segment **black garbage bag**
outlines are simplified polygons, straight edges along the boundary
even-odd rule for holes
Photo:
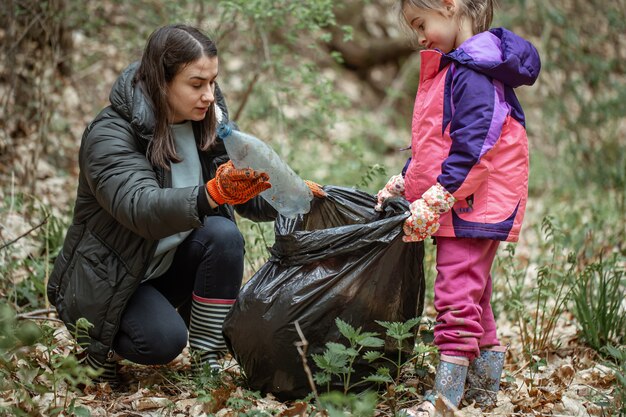
[[[335,319],[339,318],[353,326],[384,335],[384,330],[375,320],[399,322],[421,315],[424,301],[423,243],[402,243],[402,224],[407,216],[408,204],[405,199],[390,199],[383,213],[374,211],[376,197],[354,189],[325,185],[326,199],[315,199],[310,213],[296,219],[278,218],[275,224],[276,240],[271,250],[271,258],[243,287],[224,324],[224,334],[230,350],[244,372],[250,389],[272,393],[282,400],[303,398],[311,391],[301,359],[294,344],[300,340],[294,322],[298,323],[309,344],[308,354],[323,354],[327,342],[348,343],[336,327]],[[372,373],[373,369],[358,365],[353,374],[354,382]],[[308,359],[308,364],[316,371],[313,361]]]

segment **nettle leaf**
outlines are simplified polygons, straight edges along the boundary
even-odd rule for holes
[[[375,375],[370,375],[363,379],[365,380],[365,381],[377,383],[392,383],[394,379],[390,377],[392,376],[387,375],[373,374]]]
[[[388,329],[392,326],[393,322],[384,321],[376,320],[375,320],[376,323],[387,329]]]
[[[319,386],[327,384],[331,382],[332,378],[331,374],[327,373],[317,372],[319,373],[315,373],[314,378],[315,381]]]
[[[407,330],[409,330],[420,324],[421,320],[421,317],[415,317],[408,320],[403,324],[406,326],[407,326]]]
[[[328,342],[326,345],[327,352],[331,352],[332,354],[341,355],[347,355],[347,348],[346,346],[339,343],[332,342]]]
[[[404,340],[413,336],[411,329],[420,323],[421,319],[420,317],[410,319],[404,323],[400,322],[395,322],[377,321],[375,322],[387,329],[386,334],[391,337],[397,340]]]
[[[413,353],[417,355],[436,351],[438,349],[437,348],[431,345],[423,344],[424,343],[421,343],[414,345]]]
[[[315,354],[311,355],[311,356],[315,364],[320,368],[324,369],[324,368],[326,365],[326,360],[323,355]]]
[[[356,358],[359,354],[359,353],[356,349],[352,348],[348,348],[346,349],[346,353],[349,357],[354,358]]]
[[[360,334],[360,329],[356,329],[347,323],[338,318],[336,318],[335,322],[341,334],[349,340],[352,341]]]
[[[340,346],[343,350],[341,352],[337,352],[330,349],[326,350],[323,355],[314,354],[312,357],[317,366],[324,371],[333,374],[338,374],[348,372],[348,359],[349,357],[344,346],[335,344],[338,350]]]
[[[357,341],[358,344],[364,347],[382,347],[384,344],[384,340],[380,338],[373,336],[365,336],[367,337],[359,338]]]
[[[367,351],[363,356],[367,361],[372,362],[383,357],[384,356],[381,352],[375,351]]]

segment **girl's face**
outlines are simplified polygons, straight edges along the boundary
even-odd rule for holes
[[[412,29],[416,32],[420,46],[426,49],[438,49],[445,53],[449,53],[463,42],[458,39],[459,30],[460,26],[454,14],[454,3],[443,2],[441,10],[417,8],[409,3],[403,9],[405,19]]]
[[[209,108],[215,99],[214,95],[215,81],[218,74],[218,57],[203,57],[190,63],[181,69],[168,84],[167,89],[167,100],[173,114],[173,120],[169,121],[171,124],[180,123],[188,120],[195,121],[199,121],[204,119]]]

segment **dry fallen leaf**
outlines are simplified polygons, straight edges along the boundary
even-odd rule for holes
[[[168,398],[160,397],[144,397],[146,398],[141,398],[137,400],[133,401],[132,405],[134,410],[141,411],[149,410],[168,407],[172,402]]]
[[[308,404],[304,402],[296,402],[290,407],[278,414],[279,417],[286,417],[305,416],[308,406]]]

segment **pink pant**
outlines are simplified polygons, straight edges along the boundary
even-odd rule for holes
[[[471,360],[479,355],[481,348],[500,345],[496,333],[496,325],[490,303],[492,284],[490,272],[495,255],[500,242],[486,239],[437,237],[437,275],[434,291],[435,295],[434,304],[438,314],[434,334],[434,342],[441,354],[466,357]]]

